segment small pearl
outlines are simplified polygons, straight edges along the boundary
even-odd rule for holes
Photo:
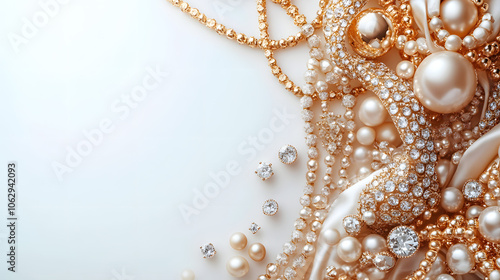
[[[354,155],[354,161],[358,162],[359,163],[365,163],[370,161],[371,159],[371,155],[372,155],[371,151],[366,148],[367,147],[360,146],[354,150],[353,157]]]
[[[493,270],[489,275],[489,280],[500,280],[500,271],[498,270]]]
[[[469,49],[475,48],[476,44],[475,38],[469,35],[465,37],[464,36],[463,42],[464,46]]]
[[[485,29],[486,31],[491,32],[493,30],[493,26],[491,21],[489,21],[485,20],[487,21],[482,21],[480,25],[478,26]]]
[[[479,231],[484,238],[489,241],[496,243],[500,242],[500,208],[496,206],[486,208],[482,211],[479,217]]]
[[[247,243],[247,239],[245,235],[243,233],[239,232],[235,233],[230,237],[230,245],[233,249],[238,250],[242,250],[246,247]]]
[[[362,217],[366,224],[369,225],[373,225],[375,223],[376,219],[376,218],[375,214],[371,211],[365,211]]]
[[[377,126],[383,123],[387,117],[387,112],[383,105],[377,97],[372,96],[367,98],[361,103],[359,111],[359,118],[365,125],[370,126]]]
[[[368,274],[369,274],[370,280],[381,280],[385,278],[385,272],[378,270],[380,269],[374,268],[372,267],[367,270]]]
[[[363,247],[364,250],[369,252],[373,254],[376,254],[382,252],[386,250],[386,240],[381,236],[377,234],[370,234],[364,238],[362,243]]]
[[[456,279],[452,276],[448,274],[441,274],[435,279],[438,280],[454,280]]]
[[[417,43],[415,41],[411,40],[405,43],[404,52],[408,55],[412,56],[413,55],[417,52]]]
[[[472,206],[467,209],[466,216],[467,219],[474,219],[479,217],[481,213],[484,209],[485,208],[477,205],[473,206]]]
[[[244,258],[240,256],[236,256],[231,258],[230,258],[226,264],[226,268],[228,272],[231,276],[238,277],[242,277],[246,275],[248,273],[249,269],[249,265],[248,261]]]
[[[193,271],[188,269],[187,269],[183,271],[181,275],[181,280],[195,280],[195,275]]]
[[[362,252],[362,246],[358,239],[349,236],[342,239],[337,246],[337,253],[339,257],[340,258],[344,261],[348,263],[354,262],[358,260],[361,256]]]
[[[386,141],[390,144],[397,147],[398,146],[402,143],[402,141],[396,128],[393,123],[384,123],[377,128],[376,133],[377,134],[376,139],[377,142]]]
[[[261,261],[265,258],[266,254],[266,250],[264,245],[260,243],[255,243],[251,245],[248,250],[248,253],[251,259],[255,261]]]
[[[464,198],[462,192],[456,188],[449,187],[451,188],[447,188],[443,191],[442,198],[442,203],[441,201],[442,206],[446,211],[451,212],[457,212],[462,209],[462,208],[464,204]]]
[[[368,146],[372,145],[375,140],[376,136],[376,133],[374,129],[370,127],[363,127],[359,129],[358,130],[356,134],[356,138],[360,144],[367,146]]]
[[[401,50],[402,49],[403,49],[407,40],[407,37],[405,35],[401,35],[397,38],[396,43],[396,47]]]
[[[326,229],[321,233],[321,237],[327,245],[333,246],[337,244],[340,240],[340,233],[335,229]]]
[[[485,42],[489,34],[484,28],[478,27],[473,32],[472,36],[476,38],[479,42]]]
[[[409,61],[401,61],[397,66],[396,71],[397,75],[402,78],[404,79],[408,79],[412,78],[415,72],[415,66]]]
[[[472,257],[468,251],[467,247],[463,244],[456,244],[451,246],[447,253],[447,262],[448,266],[454,274],[460,275],[468,273],[471,271],[475,264]]]
[[[438,31],[441,27],[442,29],[443,24],[441,20],[437,17],[433,17],[430,21],[429,24],[429,28],[432,29],[430,30],[435,32]]]
[[[445,44],[445,48],[450,51],[458,51],[461,47],[462,43],[462,39],[459,36],[455,35],[450,35],[446,40]]]

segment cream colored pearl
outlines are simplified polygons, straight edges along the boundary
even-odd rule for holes
[[[451,161],[444,159],[440,159],[437,163],[436,168],[438,179],[438,181],[441,187],[446,187],[447,184],[453,175],[452,169],[452,165]]]
[[[385,272],[379,270],[379,269],[372,267],[367,270],[368,274],[369,274],[370,280],[381,280],[385,278]]]
[[[243,233],[239,232],[235,233],[230,237],[230,245],[233,249],[238,250],[242,250],[246,247],[247,243],[247,239],[245,235]]]
[[[493,270],[489,275],[489,280],[500,280],[500,271],[498,270]]]
[[[262,261],[265,258],[266,254],[266,249],[264,245],[260,243],[253,243],[248,249],[248,253],[251,259],[258,262],[258,261]]]
[[[474,206],[472,206],[467,209],[466,216],[467,219],[474,219],[479,217],[481,213],[484,209],[484,207],[476,205]]]
[[[242,277],[246,275],[248,273],[249,269],[249,265],[248,261],[244,258],[240,256],[236,256],[231,258],[230,258],[226,264],[226,268],[228,272],[231,276],[238,277]]]
[[[409,41],[405,43],[404,52],[408,55],[412,56],[413,55],[417,52],[418,49],[416,48],[418,47],[416,42],[412,40]]]
[[[362,17],[359,21],[358,26],[358,31],[364,41],[368,44],[374,48],[379,49],[382,47],[380,44],[385,38],[389,29],[389,25],[387,21],[382,14],[378,13],[368,13]]]
[[[408,79],[412,78],[415,72],[415,66],[409,61],[401,61],[397,66],[396,71],[397,75],[402,78],[404,79]]]
[[[340,233],[335,229],[325,229],[321,234],[321,236],[325,243],[331,246],[337,245],[340,240]]]
[[[376,219],[376,218],[375,214],[371,211],[367,211],[363,212],[363,216],[362,217],[364,222],[368,225],[373,225],[375,223]]]
[[[485,42],[489,34],[484,28],[478,27],[473,32],[472,36],[478,40],[480,42]]]
[[[445,44],[445,48],[450,51],[458,51],[461,47],[462,43],[462,39],[459,36],[455,35],[450,35],[446,40]]]
[[[365,147],[361,146],[354,150],[353,156],[354,160],[355,161],[359,163],[365,163],[370,161],[371,159],[372,154],[370,150]]]
[[[402,143],[402,141],[396,128],[393,123],[385,123],[381,125],[376,129],[376,140],[377,142],[386,141],[390,144],[397,147],[398,146]]]
[[[188,269],[187,269],[183,271],[181,275],[181,280],[195,280],[195,275],[193,271]]]
[[[435,32],[437,31],[443,27],[443,24],[441,20],[437,17],[433,17],[430,21],[429,24],[429,28],[432,29],[430,30]]]
[[[349,236],[342,239],[337,246],[337,255],[344,261],[348,263],[354,262],[358,260],[361,256],[362,252],[362,246],[358,239]]]
[[[454,280],[456,279],[452,276],[448,274],[441,274],[435,279],[438,280]]]
[[[476,46],[476,42],[475,38],[469,35],[463,38],[463,43],[466,48],[471,49],[475,47]]]
[[[456,244],[451,246],[447,253],[447,262],[448,266],[454,274],[460,275],[465,274],[470,272],[474,266],[474,261],[471,255],[468,251],[466,246],[463,244]]]
[[[441,17],[445,28],[452,34],[458,35],[462,38],[467,35],[476,24],[478,20],[478,10],[476,6],[469,0],[444,0],[441,5]]]
[[[370,127],[363,127],[359,129],[358,130],[356,134],[356,138],[360,144],[367,146],[372,145],[375,140],[376,136],[376,133],[374,129]]]
[[[359,111],[359,118],[365,125],[370,126],[377,126],[383,123],[387,117],[387,112],[383,105],[377,97],[372,96],[367,98],[361,103]]]
[[[381,236],[377,234],[370,234],[364,238],[362,242],[363,248],[364,250],[369,252],[373,254],[376,254],[386,250],[386,240]]]
[[[451,212],[457,212],[462,209],[462,208],[464,204],[464,198],[462,192],[456,188],[447,188],[443,191],[442,196],[442,203],[441,201],[442,206],[446,211]]]
[[[491,242],[496,242],[494,243],[500,242],[500,208],[496,206],[492,206],[487,208],[483,210],[479,217],[479,231],[483,237],[487,240]]]
[[[477,79],[475,70],[472,64],[459,53],[447,51],[441,51],[430,55],[426,57],[417,69],[414,76],[414,92],[417,97],[427,109],[435,112],[444,114],[458,112],[470,103],[475,93],[477,85]]]

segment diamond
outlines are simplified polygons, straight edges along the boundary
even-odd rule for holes
[[[383,254],[377,254],[373,260],[373,264],[380,270],[383,271],[387,271],[394,267],[395,263],[395,259],[391,256]]]
[[[272,164],[263,162],[260,162],[256,171],[255,172],[259,178],[260,178],[263,180],[269,179],[272,175],[274,175],[272,167]]]
[[[359,233],[361,229],[361,221],[355,216],[348,216],[343,219],[343,224],[344,228],[348,234],[353,235],[355,235]]]
[[[406,226],[398,226],[392,230],[389,234],[387,239],[387,243],[389,248],[397,257],[402,258],[406,258],[412,256],[416,252],[419,247],[419,239],[417,233],[412,229]]]
[[[276,214],[278,211],[278,204],[275,200],[271,199],[267,200],[266,200],[263,205],[262,208],[263,213],[268,216],[272,216]]]
[[[200,247],[202,253],[204,258],[211,258],[215,256],[216,252],[214,245],[211,242]]]
[[[278,155],[281,162],[285,164],[291,164],[295,162],[297,158],[297,152],[296,148],[290,145],[286,145],[281,148],[280,149]]]
[[[253,222],[250,226],[249,230],[253,233],[251,234],[256,234],[261,228],[258,224],[254,223]]]
[[[385,188],[386,192],[393,192],[395,190],[396,186],[393,181],[387,181],[385,184]]]
[[[477,181],[473,180],[468,180],[465,184],[463,188],[463,193],[464,197],[468,200],[473,201],[477,200],[482,195],[483,191],[483,187],[481,183]]]

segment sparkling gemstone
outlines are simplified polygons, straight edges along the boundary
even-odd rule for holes
[[[377,254],[373,260],[374,265],[380,270],[383,271],[387,271],[394,267],[395,263],[395,259],[392,257],[387,255],[381,254]]]
[[[271,199],[265,201],[262,207],[263,213],[268,216],[272,216],[276,214],[278,211],[278,204],[275,200]]]
[[[260,162],[256,171],[254,172],[258,175],[257,176],[263,180],[269,179],[274,173],[273,174],[272,164],[263,162]]]
[[[418,236],[416,232],[410,228],[406,226],[400,226],[393,229],[389,234],[387,240],[387,244],[389,248],[397,257],[404,258],[409,257],[415,253],[419,247],[419,240]]]
[[[359,233],[361,229],[361,224],[360,220],[356,217],[352,216],[348,216],[343,219],[343,224],[344,228],[348,234],[354,235]]]
[[[287,268],[286,268],[283,275],[284,275],[285,279],[289,280],[293,279],[297,276],[297,272],[293,268],[289,267]]]
[[[466,199],[472,201],[476,200],[482,195],[483,191],[483,187],[481,183],[477,181],[473,180],[469,180],[471,181],[466,182],[463,188],[463,194]]]
[[[297,152],[296,148],[290,145],[285,145],[287,146],[283,146],[279,151],[279,158],[282,163],[287,164],[292,164],[297,158]]]
[[[388,192],[392,192],[394,191],[396,186],[393,181],[387,181],[385,184],[385,190]]]
[[[353,108],[355,106],[355,102],[356,100],[354,96],[349,94],[348,95],[344,95],[342,101],[342,105],[346,107],[347,108]]]
[[[257,233],[261,228],[258,224],[254,223],[252,223],[249,229],[252,233],[253,234]]]
[[[211,258],[215,256],[216,252],[214,245],[211,243],[207,244],[206,244],[200,247],[202,253],[204,258]]]

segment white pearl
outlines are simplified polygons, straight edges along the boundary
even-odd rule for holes
[[[337,246],[337,255],[344,261],[348,263],[354,262],[358,260],[361,256],[362,252],[362,246],[358,239],[349,236],[342,239]]]
[[[445,48],[450,51],[458,51],[461,47],[462,43],[462,39],[459,36],[455,35],[450,35],[446,40],[445,44]]]
[[[363,127],[359,129],[358,130],[356,134],[356,138],[360,144],[367,146],[372,145],[375,140],[376,136],[376,133],[374,129],[370,127]]]
[[[247,243],[247,239],[245,235],[243,233],[239,232],[238,232],[231,235],[230,240],[230,245],[233,249],[238,250],[242,250],[246,247]]]
[[[459,53],[447,51],[441,51],[430,55],[424,59],[415,72],[414,81],[414,91],[417,97],[427,109],[435,112],[444,114],[458,112],[470,103],[475,93],[477,85],[477,79],[475,70],[472,64]]]
[[[471,219],[478,218],[483,210],[484,210],[484,207],[476,205],[474,206],[472,206],[467,209],[466,216],[467,219]]]
[[[396,72],[398,76],[404,79],[408,79],[412,78],[415,72],[415,66],[409,61],[400,61],[402,62],[398,63],[396,70]]]
[[[456,244],[451,246],[447,253],[447,262],[448,266],[454,274],[460,275],[468,273],[471,271],[475,264],[472,257],[468,251],[466,246],[463,244]]]
[[[331,64],[329,60],[323,60],[321,61],[320,62],[320,68],[323,73],[325,73],[329,72],[333,69]]]
[[[438,31],[437,36],[440,41],[442,41],[451,34],[447,31],[448,30],[442,29]]]
[[[384,123],[377,128],[376,133],[376,138],[377,142],[386,141],[390,144],[397,147],[398,146],[402,143],[402,141],[396,128],[394,124],[392,123]]]
[[[454,280],[456,279],[452,276],[448,274],[441,274],[435,279],[438,280]]]
[[[335,229],[326,229],[321,233],[321,237],[325,242],[327,244],[331,246],[338,244],[338,243],[340,240],[340,233]]]
[[[362,179],[368,176],[372,171],[370,168],[366,167],[362,166],[364,167],[360,167],[358,171],[358,176]]]
[[[365,147],[361,146],[355,149],[353,154],[354,160],[355,161],[359,163],[365,163],[370,161],[371,159],[372,153]]]
[[[476,6],[469,0],[446,0],[442,1],[441,8],[441,16],[443,23],[444,27],[451,33],[462,37],[466,36],[476,24],[478,20],[478,10]]]
[[[426,54],[428,52],[428,48],[427,43],[425,38],[421,37],[420,37],[416,40],[417,44],[418,52],[422,54]]]
[[[187,269],[183,271],[181,275],[181,280],[195,280],[195,275],[193,271],[188,269]]]
[[[370,280],[381,280],[385,278],[385,272],[378,270],[380,269],[374,268],[372,267],[367,270],[368,274],[369,274]]]
[[[405,43],[404,52],[408,55],[412,56],[413,55],[417,52],[417,43],[415,41],[411,40]]]
[[[438,181],[441,187],[446,187],[446,185],[453,175],[454,174],[451,169],[451,161],[444,159],[440,159],[437,163],[436,168],[438,179]]]
[[[396,41],[396,47],[401,50],[403,49],[407,40],[407,37],[405,35],[402,35],[398,36],[398,37]]]
[[[436,32],[437,31],[444,26],[443,25],[442,20],[437,17],[433,17],[430,21],[429,23],[429,27],[432,31]]]
[[[464,204],[464,198],[462,192],[456,188],[451,187],[445,189],[442,194],[442,203],[441,201],[442,206],[446,211],[451,212],[457,212],[462,209],[462,208]]]
[[[493,25],[491,21],[485,20],[484,21],[483,20],[479,26],[479,27],[484,28],[489,34],[493,29]]]
[[[489,280],[500,280],[500,271],[498,270],[493,270],[489,275]]]
[[[361,103],[359,111],[359,118],[365,125],[370,126],[377,126],[383,123],[387,117],[387,112],[383,105],[377,97],[372,96],[367,98]]]
[[[464,46],[469,49],[471,49],[475,47],[476,46],[476,42],[475,38],[469,35],[465,37],[464,36],[463,42]]]
[[[472,36],[478,40],[480,42],[485,42],[489,34],[484,28],[478,27],[473,31]]]
[[[363,212],[362,220],[368,225],[373,225],[375,223],[376,219],[376,218],[375,214],[371,211],[367,211]]]
[[[376,254],[385,250],[386,250],[386,240],[381,236],[377,234],[370,234],[364,238],[362,242],[363,248],[364,250],[369,252],[373,254]]]
[[[387,21],[382,14],[378,13],[367,13],[359,20],[357,28],[359,33],[361,37],[366,43],[374,48],[379,49],[381,48],[380,42],[384,40],[387,35],[387,32],[391,29]]]
[[[500,208],[496,206],[492,206],[487,208],[483,210],[479,217],[479,231],[483,237],[487,240],[491,242],[496,242],[494,243],[500,242]]]
[[[226,268],[228,272],[231,276],[238,277],[242,277],[246,275],[248,273],[249,269],[249,265],[248,261],[244,258],[240,256],[236,256],[231,258],[230,258],[226,264]]]

